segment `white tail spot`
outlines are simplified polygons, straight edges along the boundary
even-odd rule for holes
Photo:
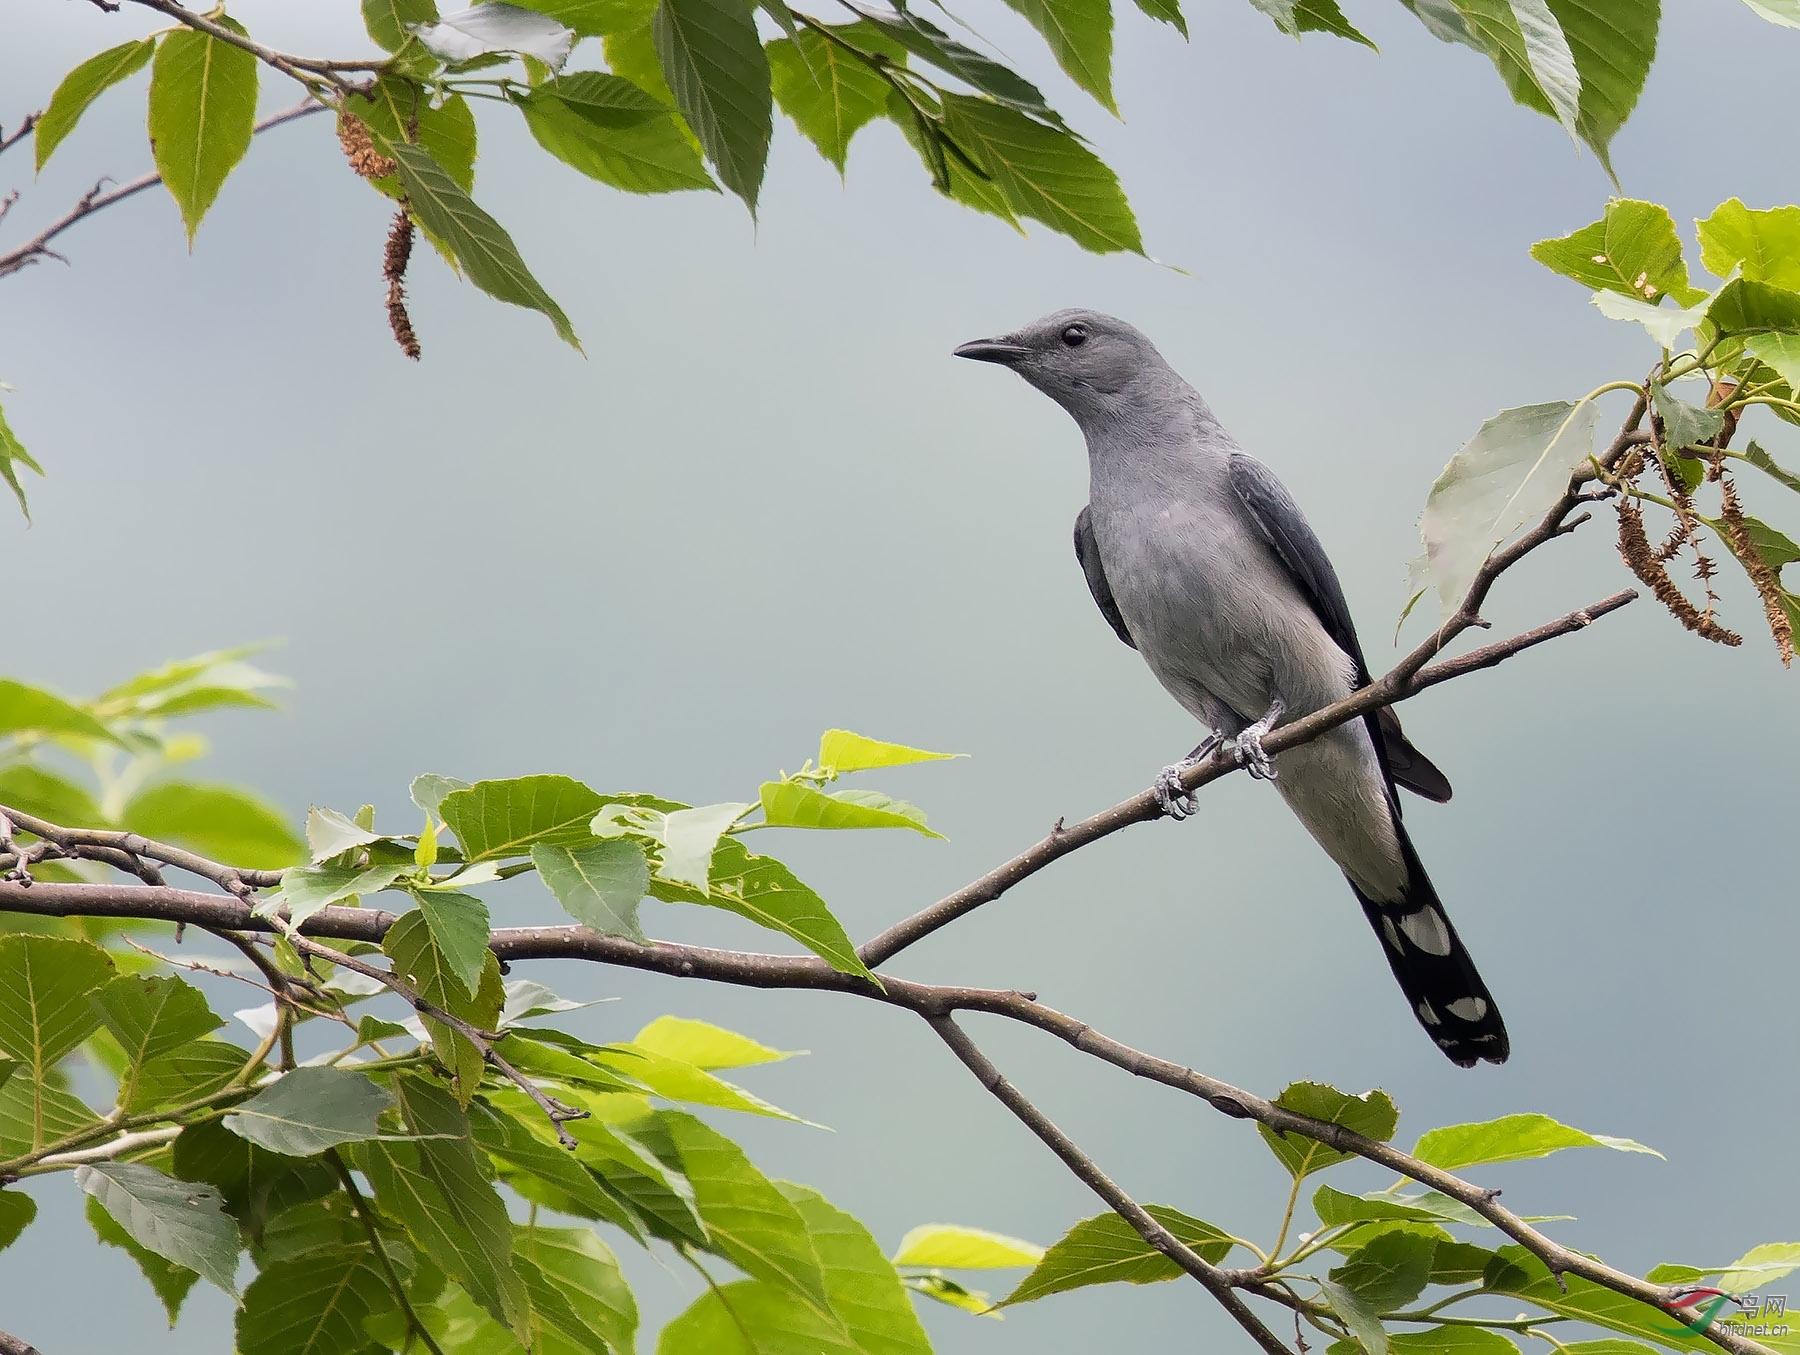
[[[1410,940],[1422,950],[1431,955],[1442,957],[1450,955],[1452,947],[1447,925],[1435,908],[1425,907],[1401,918],[1399,925]]]
[[[1481,1020],[1487,1014],[1488,1004],[1484,999],[1474,996],[1467,996],[1448,1003],[1450,1013],[1465,1021],[1474,1022]]]
[[[1422,1000],[1417,1004],[1416,1011],[1419,1018],[1426,1025],[1435,1026],[1441,1024],[1441,1020],[1428,1001]]]
[[[1399,933],[1391,917],[1383,915],[1380,920],[1384,938],[1391,949],[1398,954],[1404,954],[1404,947],[1401,941]]]

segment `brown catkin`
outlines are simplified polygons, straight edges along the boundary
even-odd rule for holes
[[[1784,665],[1791,667],[1794,656],[1793,629],[1783,602],[1781,585],[1775,572],[1763,557],[1751,535],[1730,474],[1720,474],[1721,518],[1726,527],[1729,543],[1755,586],[1763,603],[1770,630]]]
[[[383,273],[388,283],[387,308],[391,328],[396,341],[407,357],[416,361],[420,359],[421,349],[406,307],[404,281],[412,247],[414,226],[407,210],[403,205],[396,215],[388,236],[384,257]]]
[[[1703,615],[1681,591],[1671,578],[1663,564],[1656,560],[1646,535],[1641,511],[1628,495],[1621,498],[1616,507],[1619,525],[1618,548],[1621,555],[1637,577],[1649,587],[1669,612],[1687,628],[1714,642],[1729,646],[1741,645],[1742,637],[1718,624],[1708,615]]]
[[[395,173],[398,167],[393,159],[381,154],[375,147],[370,130],[361,120],[347,113],[340,113],[337,124],[337,132],[341,147],[350,166],[358,175],[368,180],[383,179]]]

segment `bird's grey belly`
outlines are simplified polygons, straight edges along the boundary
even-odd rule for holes
[[[1259,539],[1234,518],[1179,503],[1125,514],[1094,513],[1096,540],[1113,597],[1152,673],[1183,707],[1221,734],[1232,736],[1263,715],[1277,696],[1287,705],[1283,723],[1341,699],[1353,689],[1353,663],[1327,635],[1308,604]],[[1309,832],[1364,893],[1377,900],[1397,899],[1407,876],[1391,816],[1386,785],[1365,725],[1358,719],[1275,758],[1277,788]]]

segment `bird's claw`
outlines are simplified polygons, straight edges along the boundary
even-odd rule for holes
[[[1263,717],[1244,729],[1235,737],[1234,748],[1236,759],[1253,779],[1273,781],[1277,779],[1276,770],[1271,759],[1262,747],[1262,738],[1270,732],[1285,711],[1285,703],[1277,698]]]
[[[1199,807],[1196,796],[1182,784],[1181,775],[1192,766],[1192,761],[1165,766],[1160,772],[1152,788],[1157,804],[1165,816],[1181,821],[1195,813]]]

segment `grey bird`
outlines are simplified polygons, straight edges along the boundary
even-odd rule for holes
[[[1260,743],[1269,730],[1339,700],[1371,679],[1342,588],[1321,543],[1275,473],[1240,448],[1199,395],[1135,327],[1089,310],[1064,310],[1005,335],[963,344],[954,355],[1009,367],[1071,414],[1087,440],[1091,499],[1075,521],[1075,552],[1099,610],[1122,641],[1140,653],[1163,688],[1213,732],[1184,762],[1164,768],[1154,787],[1164,812],[1181,819],[1195,807],[1178,780],[1181,771],[1232,739],[1237,759],[1255,778],[1271,780],[1307,830],[1345,874],[1420,1025],[1458,1066],[1506,1061],[1510,1043],[1495,1003],[1445,913],[1403,824],[1398,787],[1442,803],[1452,795],[1445,775],[1406,741],[1394,712],[1385,708],[1271,758]]]

